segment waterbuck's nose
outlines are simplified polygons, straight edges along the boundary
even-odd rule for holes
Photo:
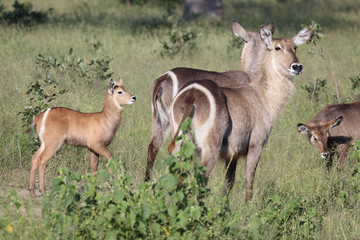
[[[321,153],[321,157],[324,158],[326,158],[328,154],[329,153]]]
[[[295,63],[291,64],[291,69],[298,74],[299,74],[301,73],[303,68],[301,63]]]
[[[132,96],[131,99],[132,100],[135,102],[136,100],[136,96]]]

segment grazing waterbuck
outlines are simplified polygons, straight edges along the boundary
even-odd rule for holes
[[[246,201],[250,200],[252,196],[253,184],[256,168],[261,156],[262,151],[277,117],[291,95],[294,87],[292,81],[293,77],[302,72],[302,65],[296,57],[296,47],[306,43],[311,35],[310,28],[305,28],[291,39],[273,39],[271,31],[262,26],[259,31],[261,39],[268,49],[258,61],[262,73],[253,79],[249,83],[230,88],[220,87],[210,80],[204,81],[193,81],[184,86],[176,96],[172,104],[170,121],[173,139],[169,146],[169,152],[174,152],[181,143],[175,147],[174,142],[178,135],[181,122],[187,117],[192,117],[193,138],[201,157],[201,164],[207,168],[205,175],[209,176],[216,162],[219,158],[224,160],[227,168],[226,180],[229,191],[233,187],[237,162],[239,157],[246,156],[245,182],[246,190]]]
[[[50,108],[37,115],[31,125],[26,131],[26,133],[30,132],[35,125],[37,125],[36,129],[41,142],[40,147],[32,157],[29,184],[29,192],[34,195],[36,171],[39,171],[39,189],[41,194],[45,193],[44,180],[44,173],[47,162],[62,145],[63,143],[67,143],[68,145],[86,147],[90,149],[91,171],[93,176],[97,170],[99,159],[99,154],[107,160],[113,157],[112,153],[106,148],[111,142],[116,132],[121,120],[122,112],[122,105],[132,104],[136,101],[136,97],[126,91],[122,86],[122,81],[120,78],[116,83],[111,79],[105,99],[103,111],[96,113],[83,113],[66,108],[60,107]]]
[[[309,140],[319,151],[322,158],[328,158],[327,166],[328,168],[332,166],[334,153],[336,153],[338,160],[339,168],[343,168],[347,156],[348,148],[353,145],[355,141],[360,140],[360,102],[354,102],[354,103],[330,105],[326,107],[311,120],[304,124],[299,123],[297,126],[299,133],[305,134]],[[337,151],[330,151],[334,149]]]
[[[153,117],[152,132],[152,139],[149,145],[146,171],[145,176],[145,181],[150,180],[152,168],[158,151],[162,145],[169,131],[169,122],[170,108],[173,100],[179,89],[181,89],[187,82],[195,80],[209,79],[214,81],[220,86],[227,87],[236,86],[240,84],[248,83],[250,79],[257,75],[260,70],[260,67],[256,60],[267,50],[260,37],[258,32],[247,32],[237,21],[232,21],[231,27],[234,35],[243,38],[244,44],[241,56],[242,62],[242,71],[215,72],[189,68],[175,68],[167,72],[154,81],[152,88],[151,100]],[[273,34],[275,30],[275,25],[271,22],[266,28]]]

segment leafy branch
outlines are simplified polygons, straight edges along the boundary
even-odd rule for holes
[[[310,38],[309,43],[312,43],[314,45],[315,49],[311,51],[309,51],[309,54],[319,54],[320,56],[324,61],[332,76],[332,78],[334,82],[336,90],[336,94],[337,100],[340,100],[340,94],[338,84],[338,82],[335,76],[335,74],[327,58],[328,57],[325,57],[323,49],[318,46],[317,43],[319,40],[323,39],[324,36],[322,32],[322,28],[319,23],[316,22],[312,20],[310,26],[311,31],[312,33]],[[304,24],[303,27],[305,27]]]

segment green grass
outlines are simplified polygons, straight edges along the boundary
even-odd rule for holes
[[[14,228],[14,234],[9,234],[7,229],[0,229],[6,239],[41,238],[46,237],[39,212],[42,199],[30,199],[26,193],[31,156],[34,150],[31,144],[31,135],[25,135],[23,123],[18,114],[28,102],[25,92],[31,82],[38,78],[35,62],[37,54],[58,57],[66,55],[70,48],[74,48],[74,54],[87,60],[106,55],[112,56],[111,68],[115,78],[121,75],[127,90],[137,96],[137,102],[133,105],[124,107],[123,119],[115,138],[109,148],[116,157],[126,162],[127,171],[132,175],[135,184],[141,183],[144,177],[148,145],[151,139],[151,124],[150,91],[153,81],[160,75],[174,67],[181,66],[220,71],[240,68],[239,49],[228,50],[233,37],[229,27],[231,20],[235,19],[247,29],[256,30],[260,25],[274,21],[276,25],[275,37],[293,37],[301,28],[301,24],[308,24],[314,19],[322,25],[325,37],[317,45],[323,50],[340,84],[340,96],[356,98],[357,92],[350,90],[351,84],[349,77],[359,74],[360,47],[357,41],[360,37],[359,16],[359,4],[356,0],[340,1],[335,0],[309,1],[303,0],[279,2],[274,0],[262,1],[224,1],[224,20],[219,23],[204,21],[185,23],[203,33],[196,40],[197,48],[191,56],[163,58],[152,52],[161,50],[161,40],[168,39],[161,21],[164,10],[158,5],[133,6],[129,9],[115,0],[102,4],[98,1],[54,1],[34,0],[39,10],[55,9],[49,23],[28,28],[0,26],[0,119],[1,123],[0,138],[0,218],[5,226],[11,224]],[[307,45],[299,47],[297,56],[304,66],[304,73],[294,79],[296,91],[276,122],[256,172],[253,201],[249,205],[245,205],[244,174],[244,158],[239,162],[235,186],[229,197],[232,211],[242,216],[238,230],[237,239],[249,235],[251,220],[265,208],[269,199],[277,194],[284,200],[303,197],[323,215],[323,222],[312,237],[316,239],[360,239],[359,197],[344,204],[339,203],[338,191],[342,190],[354,195],[360,194],[353,191],[356,179],[351,175],[357,163],[352,158],[348,161],[343,172],[334,168],[327,172],[318,152],[295,128],[298,123],[307,121],[332,101],[335,90],[331,75],[320,56],[307,54],[314,47]],[[50,106],[62,106],[87,112],[101,111],[108,81],[100,81],[89,84],[79,81],[75,83],[68,79],[62,85],[68,88],[69,92],[57,98]],[[63,146],[49,162],[46,171],[46,187],[51,189],[51,181],[57,174],[58,169],[65,166],[72,171],[90,172],[89,150]],[[321,96],[319,104],[311,103],[301,85],[313,83],[317,77],[328,79],[327,95]],[[12,188],[22,193],[21,197],[26,205],[19,216],[7,212],[8,194]],[[222,192],[218,184],[223,182],[224,168],[222,163],[218,163],[210,177],[210,187],[216,193]],[[261,239],[278,238],[271,227],[267,225],[261,229]],[[158,164],[168,153],[164,146],[156,159]],[[96,51],[89,43],[101,42],[101,47]],[[2,1],[8,9],[14,1]],[[100,169],[105,169],[105,160],[101,159]],[[181,16],[181,6],[177,6],[177,15]],[[294,239],[296,234],[282,238]],[[154,170],[154,178],[160,174]]]

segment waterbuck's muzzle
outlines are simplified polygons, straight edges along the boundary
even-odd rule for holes
[[[324,153],[321,153],[321,157],[324,159],[328,156],[328,152]]]
[[[294,76],[298,75],[302,73],[303,68],[301,63],[297,62],[298,63],[292,63],[290,67],[289,71],[292,76]]]
[[[130,100],[129,99],[129,104],[133,104],[136,100],[136,96],[132,96]]]

